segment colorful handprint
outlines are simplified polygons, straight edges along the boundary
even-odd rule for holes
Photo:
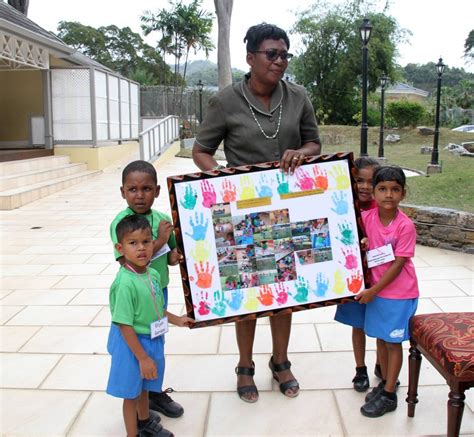
[[[202,262],[207,261],[209,258],[211,247],[209,243],[205,240],[197,240],[196,243],[195,247],[191,252],[191,257],[195,260],[193,261]]]
[[[300,303],[306,302],[308,300],[308,296],[310,289],[309,283],[304,277],[298,276],[296,282],[295,281],[296,290],[296,294],[293,296],[295,300],[296,301]]]
[[[348,248],[349,249],[341,248],[342,253],[345,258],[345,260],[344,267],[349,270],[356,269],[358,266],[358,261],[353,250],[354,249]]]
[[[236,311],[240,309],[242,305],[243,297],[243,291],[239,288],[237,288],[232,291],[230,300],[226,299],[225,298],[225,302],[232,310]]]
[[[325,276],[320,272],[319,272],[316,278],[316,287],[315,292],[316,296],[321,297],[325,296],[327,292],[329,284],[329,281],[326,276]]]
[[[259,182],[259,186],[257,186],[257,189],[258,197],[272,197],[273,195],[273,191],[271,187],[271,180],[270,182],[264,172],[260,175]]]
[[[259,294],[257,297],[261,304],[265,306],[270,306],[273,304],[274,296],[271,287],[267,284],[260,286]]]
[[[222,184],[221,189],[222,202],[227,203],[234,202],[236,199],[236,188],[234,184],[229,180],[225,178]]]
[[[259,302],[256,295],[256,288],[250,288],[247,293],[247,298],[244,304],[244,308],[249,311],[253,312],[257,310],[259,306]]]
[[[339,231],[341,232],[341,237],[336,236],[337,239],[342,242],[345,246],[349,246],[353,244],[354,244],[355,240],[353,229],[350,223],[345,222],[343,223],[338,224]]]
[[[335,165],[332,170],[329,171],[330,175],[334,178],[336,182],[336,186],[335,189],[338,190],[344,190],[350,188],[350,180],[346,170],[344,169],[346,168],[341,165]]]
[[[342,273],[340,270],[336,270],[334,274],[334,285],[332,289],[335,294],[341,294],[344,292],[345,286]]]
[[[200,288],[207,289],[211,287],[212,283],[212,275],[216,269],[214,265],[210,271],[209,266],[209,262],[206,262],[205,268],[203,262],[199,262],[199,265],[195,263],[194,266],[197,276],[196,286]]]
[[[325,191],[328,189],[328,178],[326,170],[320,168],[319,166],[315,165],[313,168],[314,178],[315,188],[318,189]]]
[[[314,187],[314,181],[310,176],[306,170],[300,167],[297,169],[295,173],[297,180],[295,185],[303,191],[307,191],[313,189]]]
[[[212,312],[219,317],[223,317],[225,315],[226,309],[224,292],[220,290],[218,290],[214,292],[214,305],[211,309]]]
[[[359,271],[358,271],[354,274],[352,274],[350,278],[346,278],[347,285],[349,290],[354,294],[358,293],[362,286],[362,281],[363,277]]]
[[[337,192],[333,193],[332,198],[335,208],[331,208],[332,211],[339,215],[344,215],[348,213],[348,210],[349,206],[347,200],[347,193],[340,191],[338,196]]]
[[[210,306],[208,300],[208,293],[203,293],[205,292],[201,291],[200,296],[200,300],[197,308],[195,304],[194,307],[198,309],[198,313],[203,316],[209,314],[210,310]]]
[[[202,212],[199,216],[197,212],[195,212],[195,222],[191,216],[189,222],[192,229],[192,234],[186,231],[185,234],[191,237],[193,240],[198,241],[205,240],[208,226],[208,219],[204,220],[204,216]]]
[[[284,283],[280,282],[275,284],[276,300],[278,304],[279,305],[285,305],[288,299],[288,288]]]
[[[282,172],[277,172],[277,181],[278,187],[277,185],[277,190],[280,195],[289,193],[290,192],[289,187],[289,183],[284,173]]]
[[[191,185],[186,185],[184,197],[184,199],[179,201],[182,207],[189,210],[193,210],[196,204],[197,200],[197,194],[195,190],[194,191]]]
[[[240,179],[241,187],[242,191],[241,192],[240,199],[243,200],[249,199],[253,199],[256,197],[254,184],[251,178],[247,175],[243,175]]]
[[[216,204],[216,193],[213,185],[206,179],[206,180],[201,181],[201,189],[203,198],[202,205],[206,208],[210,208],[214,205]]]

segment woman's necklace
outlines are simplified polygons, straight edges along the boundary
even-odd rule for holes
[[[249,108],[251,113],[261,132],[266,139],[275,139],[278,135],[280,129],[282,113],[282,109],[283,105],[281,100],[279,107],[280,107],[279,112],[279,116],[278,121],[277,128],[274,134],[272,135],[268,135],[263,129],[256,116],[250,103],[249,104]]]

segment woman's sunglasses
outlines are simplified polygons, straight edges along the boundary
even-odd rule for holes
[[[275,61],[280,57],[282,61],[286,61],[291,59],[294,55],[285,51],[279,52],[278,50],[274,49],[268,49],[270,50],[256,51],[253,53],[263,53],[265,54],[268,61]]]

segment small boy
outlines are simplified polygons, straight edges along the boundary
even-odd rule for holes
[[[110,289],[109,301],[112,321],[107,347],[112,357],[109,378],[106,392],[112,396],[123,398],[123,416],[128,436],[145,435],[152,435],[156,437],[173,437],[172,433],[161,426],[159,415],[150,415],[148,391],[161,392],[165,366],[164,347],[164,335],[168,329],[168,320],[176,326],[187,326],[194,321],[184,315],[179,317],[165,310],[159,272],[147,266],[153,254],[153,242],[150,224],[144,216],[132,215],[121,220],[116,227],[117,241],[115,247],[123,258],[123,263]]]
[[[119,222],[125,217],[137,214],[144,216],[150,224],[153,238],[153,254],[150,266],[159,273],[161,280],[160,284],[164,295],[164,305],[167,309],[168,295],[169,274],[168,265],[174,265],[178,264],[180,257],[176,248],[176,242],[170,217],[164,213],[151,209],[155,199],[159,196],[160,187],[157,183],[157,174],[155,169],[149,162],[138,160],[127,165],[124,169],[122,175],[122,184],[120,188],[122,196],[128,204],[128,208],[118,214],[110,226],[110,235],[114,245],[118,244],[116,229]],[[183,407],[172,399],[168,394],[173,389],[168,389],[163,392],[150,391],[150,408],[160,412],[169,417],[180,417],[184,412]],[[116,260],[123,266],[124,261],[123,257],[115,247],[114,251]]]

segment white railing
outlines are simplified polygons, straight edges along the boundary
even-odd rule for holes
[[[179,136],[179,117],[174,115],[170,115],[144,130],[139,134],[140,152],[140,159],[147,161],[151,161],[162,154]]]

